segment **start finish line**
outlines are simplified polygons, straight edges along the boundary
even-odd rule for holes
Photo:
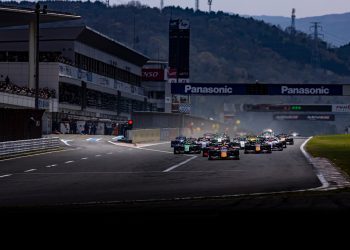
[[[284,95],[288,96],[292,95],[297,96],[346,96],[350,95],[350,85],[328,84],[258,84],[228,84],[194,83],[172,83],[171,88],[171,93],[181,95]]]

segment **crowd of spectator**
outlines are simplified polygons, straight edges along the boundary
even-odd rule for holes
[[[65,57],[58,52],[40,52],[39,58],[41,63],[42,62],[59,62],[70,65],[75,66],[75,63],[71,60],[69,58]],[[0,62],[28,62],[29,59],[28,52],[0,52]]]
[[[19,86],[14,84],[10,81],[8,77],[6,77],[5,81],[0,81],[0,92],[3,92],[11,94],[20,95],[24,96],[35,97],[35,90],[34,88],[30,88],[23,86]],[[47,99],[52,98],[56,98],[56,94],[55,90],[51,90],[45,87],[46,88],[40,88],[39,91],[39,98]]]
[[[74,66],[76,66],[74,62],[71,60],[67,58],[62,56],[63,55],[58,55],[60,56],[56,56],[52,61],[59,62],[69,65]]]

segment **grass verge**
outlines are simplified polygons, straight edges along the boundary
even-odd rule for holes
[[[326,136],[316,136],[311,139],[306,145],[306,149],[312,156],[316,157],[320,157],[327,158],[343,170],[350,176],[350,135],[328,135]]]

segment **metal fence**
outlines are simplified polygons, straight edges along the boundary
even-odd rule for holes
[[[59,140],[58,136],[53,138],[44,138],[28,140],[9,141],[5,142],[0,142],[0,158],[18,154],[32,152],[32,151],[51,150],[58,149],[59,147]]]

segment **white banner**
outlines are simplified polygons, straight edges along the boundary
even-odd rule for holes
[[[106,77],[90,72],[76,68],[72,66],[60,63],[59,66],[59,72],[60,76],[64,76],[77,79],[83,80],[90,83],[101,86],[113,89],[120,90],[121,92],[125,92],[131,94],[140,95],[144,95],[144,89],[130,84],[119,81],[118,80]]]
[[[350,113],[350,104],[333,104],[332,107],[332,112],[339,113]]]
[[[178,81],[178,83],[189,83],[189,79],[187,78],[179,78]],[[168,83],[177,83],[177,79],[175,78],[169,78],[168,81]]]

